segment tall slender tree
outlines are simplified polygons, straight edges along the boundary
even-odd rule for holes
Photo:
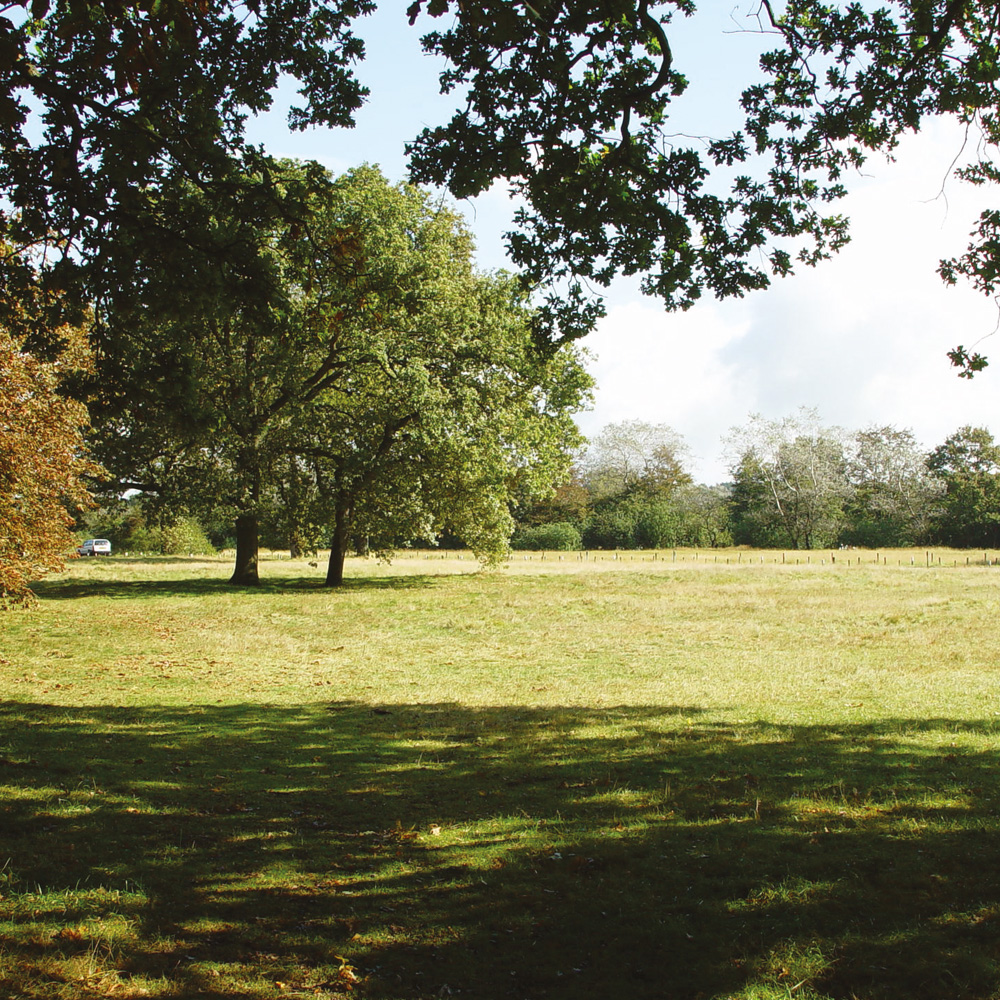
[[[944,489],[943,483],[929,472],[924,451],[917,443],[911,431],[890,426],[869,428],[856,432],[849,441],[847,472],[852,491],[846,506],[848,526],[844,536],[845,542],[876,547],[918,544],[927,538],[933,516],[938,512],[938,500]]]
[[[640,419],[608,423],[589,441],[581,460],[582,470],[589,489],[595,499],[621,496],[638,492],[666,498],[677,487],[691,483],[691,475],[683,468],[690,452],[681,435],[666,424],[654,424]]]

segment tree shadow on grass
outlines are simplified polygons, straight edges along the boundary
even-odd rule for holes
[[[365,590],[399,590],[424,589],[439,584],[447,575],[417,574],[394,577],[354,577],[346,579],[340,588],[328,588],[322,578],[263,578],[259,585],[251,587],[232,585],[225,578],[191,579],[189,567],[176,579],[113,581],[95,579],[89,580],[48,580],[31,585],[35,595],[47,601],[72,600],[97,597],[131,600],[144,598],[203,597],[224,594],[241,594],[250,599],[265,599],[284,593],[328,593],[333,600],[339,592]]]
[[[0,706],[0,780],[5,791],[0,950],[17,959],[0,966],[0,990],[37,998],[95,951],[118,996],[138,996],[155,979],[161,996],[357,996],[379,1000],[449,996],[541,998],[817,996],[871,998],[995,997],[1000,986],[1000,827],[993,721],[960,725],[947,720],[899,720],[870,725],[781,727],[747,723],[709,724],[692,708],[471,708],[452,704],[375,706],[343,702],[320,706],[204,706],[141,709],[9,704]]]

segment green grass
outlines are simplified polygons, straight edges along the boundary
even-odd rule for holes
[[[84,560],[39,586],[36,606],[0,618],[0,993],[3,998],[152,997],[566,998],[806,999],[1000,997],[1000,704],[996,653],[1000,568],[965,564],[965,553],[911,553],[813,553],[811,557],[740,552],[516,559],[505,569],[479,574],[470,560],[410,555],[389,566],[354,560],[346,588],[328,592],[307,562],[265,561],[260,590],[231,591],[223,560]]]

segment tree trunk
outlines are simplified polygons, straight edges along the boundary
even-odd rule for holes
[[[239,516],[236,521],[236,559],[234,572],[229,582],[234,585],[243,586],[259,586],[258,565],[258,521],[256,515],[245,514]]]
[[[349,540],[348,536],[346,512],[338,508],[335,519],[335,526],[331,543],[328,570],[326,578],[326,587],[338,587],[342,585],[344,580],[344,566]]]

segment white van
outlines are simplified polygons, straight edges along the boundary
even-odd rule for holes
[[[105,539],[87,539],[77,549],[79,556],[111,555],[111,542]]]

